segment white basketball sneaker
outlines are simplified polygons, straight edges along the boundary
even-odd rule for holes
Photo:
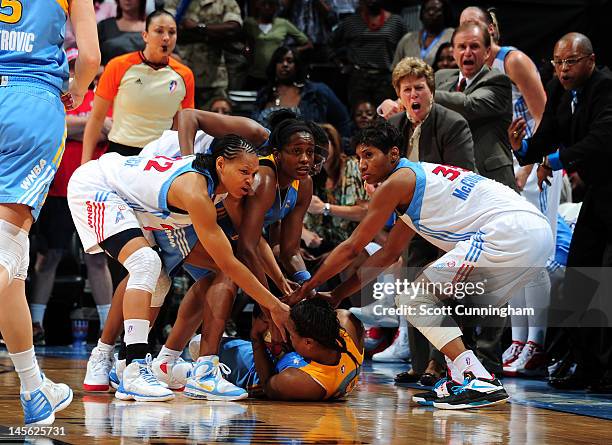
[[[85,391],[96,392],[105,392],[109,390],[109,373],[113,366],[113,355],[104,353],[96,346],[91,352],[87,365],[86,375],[83,384],[83,388]]]
[[[248,397],[247,391],[225,380],[222,374],[227,375],[231,373],[231,369],[226,365],[219,362],[218,356],[214,355],[205,358],[201,358],[194,368],[191,376],[187,380],[184,393],[187,397],[195,399],[220,400],[232,401],[244,399]]]
[[[190,376],[195,365],[193,362],[187,362],[180,357],[176,358],[169,356],[161,356],[154,359],[152,363],[152,369],[154,374],[161,383],[166,384],[169,389],[176,391],[182,391],[184,388],[187,380]]]
[[[384,350],[372,356],[372,360],[376,362],[381,362],[394,363],[407,361],[410,357],[410,351],[408,341],[407,329],[398,329],[392,344]]]
[[[154,375],[151,368],[152,356],[148,353],[145,359],[133,360],[125,369],[119,386],[114,396],[121,400],[152,401],[165,401],[173,399],[174,395],[171,390],[163,386]]]
[[[34,391],[23,391],[20,395],[20,399],[24,413],[24,421],[25,425],[49,425],[53,423],[55,419],[55,413],[60,411],[67,407],[71,402],[73,397],[73,392],[66,384],[53,382],[43,375],[43,383],[41,387]]]

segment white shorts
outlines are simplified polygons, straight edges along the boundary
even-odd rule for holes
[[[422,274],[431,282],[436,283],[480,283],[476,288],[470,287],[469,293],[475,301],[500,306],[506,303],[516,291],[529,283],[546,267],[547,261],[554,248],[552,233],[549,223],[544,217],[528,212],[518,211],[514,213],[502,213],[492,219],[468,240],[458,242],[455,247],[425,269]],[[477,299],[482,294],[483,300]],[[458,299],[462,296],[455,294]]]
[[[90,161],[77,169],[70,179],[68,186],[68,204],[78,233],[86,253],[92,254],[104,251],[98,243],[112,236],[129,229],[137,229],[142,230],[141,225],[134,212],[121,197],[109,189],[104,179],[100,177],[97,161]],[[150,243],[151,236],[147,237],[143,231],[143,235]]]

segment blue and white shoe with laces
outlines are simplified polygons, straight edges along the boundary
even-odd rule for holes
[[[464,374],[464,380],[463,384],[457,387],[453,387],[450,395],[442,398],[436,398],[433,403],[433,406],[440,409],[457,409],[478,408],[505,403],[509,398],[509,396],[500,382],[497,378],[487,379],[481,377],[477,378],[470,371]]]
[[[231,401],[244,399],[248,397],[248,392],[244,389],[237,386],[226,380],[223,376],[231,374],[231,369],[226,365],[220,362],[218,356],[214,355],[200,358],[187,381],[185,386],[184,395],[190,398],[196,399],[219,400]]]
[[[173,399],[174,395],[172,391],[160,383],[153,373],[151,367],[152,358],[148,353],[145,359],[134,360],[124,369],[120,384],[114,396],[121,400],[152,401],[165,401]]]
[[[25,425],[51,425],[55,420],[55,413],[64,409],[71,403],[73,396],[73,392],[66,384],[53,382],[47,378],[42,374],[43,382],[41,387],[34,391],[21,391],[20,398],[24,413],[24,421]]]
[[[461,386],[462,385],[446,377],[441,377],[436,383],[431,391],[427,391],[414,394],[411,401],[423,406],[433,406],[433,402],[438,399],[446,397],[452,394],[453,389]]]

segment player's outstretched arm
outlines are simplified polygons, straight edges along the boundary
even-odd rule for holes
[[[411,228],[400,220],[394,226],[390,233],[384,246],[371,256],[361,265],[360,269],[345,281],[335,288],[331,293],[333,303],[337,306],[346,298],[355,293],[372,281],[384,270],[393,264],[401,255],[408,245],[415,233]]]
[[[405,195],[407,186],[405,181],[391,180],[380,186],[370,203],[367,214],[348,239],[343,242],[334,249],[326,259],[310,281],[306,282],[299,291],[302,296],[308,295],[309,292],[345,269],[384,226],[391,214],[400,202],[401,197]]]
[[[93,3],[88,0],[71,0],[69,9],[70,11],[70,18],[74,32],[79,53],[75,63],[75,75],[70,84],[69,91],[71,101],[65,103],[67,110],[76,109],[82,102],[84,96],[98,71],[101,58],[98,41],[97,28]]]
[[[254,120],[244,117],[223,115],[216,113],[194,109],[185,109],[178,112],[178,123],[179,141],[182,155],[194,154],[194,141],[197,130],[199,129],[214,137],[221,137],[227,134],[236,134],[243,137],[256,146],[263,144],[268,138],[269,132],[262,126]]]
[[[279,259],[285,271],[292,275],[300,271],[305,271],[306,267],[303,259],[301,255],[300,244],[304,218],[309,206],[313,193],[313,185],[310,176],[307,180],[301,181],[295,207],[281,222],[280,243],[280,254]],[[297,279],[292,278],[295,282]]]

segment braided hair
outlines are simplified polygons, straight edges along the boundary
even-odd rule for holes
[[[290,137],[296,133],[304,132],[310,134],[314,138],[312,130],[308,123],[299,119],[285,119],[281,121],[273,128],[269,138],[270,144],[273,149],[279,150],[289,143]]]
[[[213,180],[215,187],[219,182],[215,164],[218,157],[222,157],[229,160],[235,159],[242,152],[249,154],[257,154],[255,147],[244,138],[235,134],[228,134],[222,137],[214,139],[210,147],[210,153],[198,153],[192,164],[193,168],[200,172],[208,171]]]
[[[352,353],[347,348],[346,342],[339,332],[342,328],[338,319],[335,311],[327,301],[321,298],[312,298],[314,299],[303,300],[291,308],[290,312],[290,316],[295,325],[295,329],[300,336],[314,339],[324,347],[335,350],[341,353],[346,353],[358,368],[359,363]]]

